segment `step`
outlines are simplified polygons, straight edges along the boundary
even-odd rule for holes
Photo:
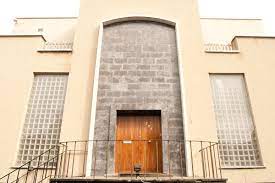
[[[105,182],[116,183],[132,182],[141,183],[155,183],[159,182],[164,183],[225,183],[228,181],[225,179],[207,179],[191,178],[183,177],[185,178],[179,177],[168,177],[150,178],[150,177],[139,179],[141,178],[131,177],[108,177],[107,179],[104,177],[98,177],[94,178],[88,177],[82,177],[80,178],[55,178],[50,180],[50,183],[87,183],[91,182],[96,183],[101,183]]]

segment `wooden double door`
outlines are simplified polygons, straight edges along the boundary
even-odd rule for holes
[[[160,115],[150,115],[118,115],[117,120],[116,134],[115,155],[115,172],[121,174],[125,174],[134,173],[134,165],[141,165],[141,173],[162,173],[162,166],[163,168],[162,159],[161,122]]]

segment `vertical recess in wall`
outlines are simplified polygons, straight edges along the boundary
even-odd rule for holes
[[[128,21],[130,22],[115,23],[104,27],[103,36],[103,41],[101,53],[98,87],[98,91],[94,137],[95,140],[115,140],[115,117],[110,116],[113,110],[161,110],[162,118],[162,140],[184,140],[183,130],[181,96],[177,52],[175,27],[165,24],[147,21]],[[94,172],[98,175],[105,173],[106,161],[106,143],[102,143],[97,144],[97,152],[93,153],[97,160]],[[173,174],[181,174],[178,148],[176,144],[171,144],[171,165]],[[115,145],[111,144],[108,168],[108,173],[114,172],[114,154],[112,149]],[[165,153],[167,150],[165,145],[163,146],[164,158],[164,165],[163,172],[167,169]]]

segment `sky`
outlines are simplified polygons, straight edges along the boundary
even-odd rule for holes
[[[199,4],[199,11],[201,17],[209,17],[232,18],[262,18],[264,23],[266,34],[275,35],[275,13],[274,9],[275,5],[275,0],[198,0]],[[41,17],[48,16],[78,16],[79,8],[79,0],[0,0],[0,33],[8,33],[12,30],[13,22],[14,17],[30,17],[37,16]]]

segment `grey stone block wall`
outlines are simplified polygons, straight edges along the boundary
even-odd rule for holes
[[[150,22],[137,21],[135,22],[125,22],[104,27],[102,51],[101,54],[97,106],[96,112],[95,133],[95,139],[102,140],[115,139],[116,110],[161,110],[162,136],[163,140],[183,140],[183,129],[180,84],[177,55],[176,36],[174,27],[158,23]],[[96,156],[97,160],[96,172],[103,173],[106,166],[106,144],[102,143],[104,145],[98,145]],[[171,143],[171,168],[177,175],[180,172],[179,145]],[[115,144],[110,144],[110,150],[108,168],[108,173],[114,173],[114,153],[112,150]],[[167,169],[167,145],[163,145],[163,153],[164,173]]]

